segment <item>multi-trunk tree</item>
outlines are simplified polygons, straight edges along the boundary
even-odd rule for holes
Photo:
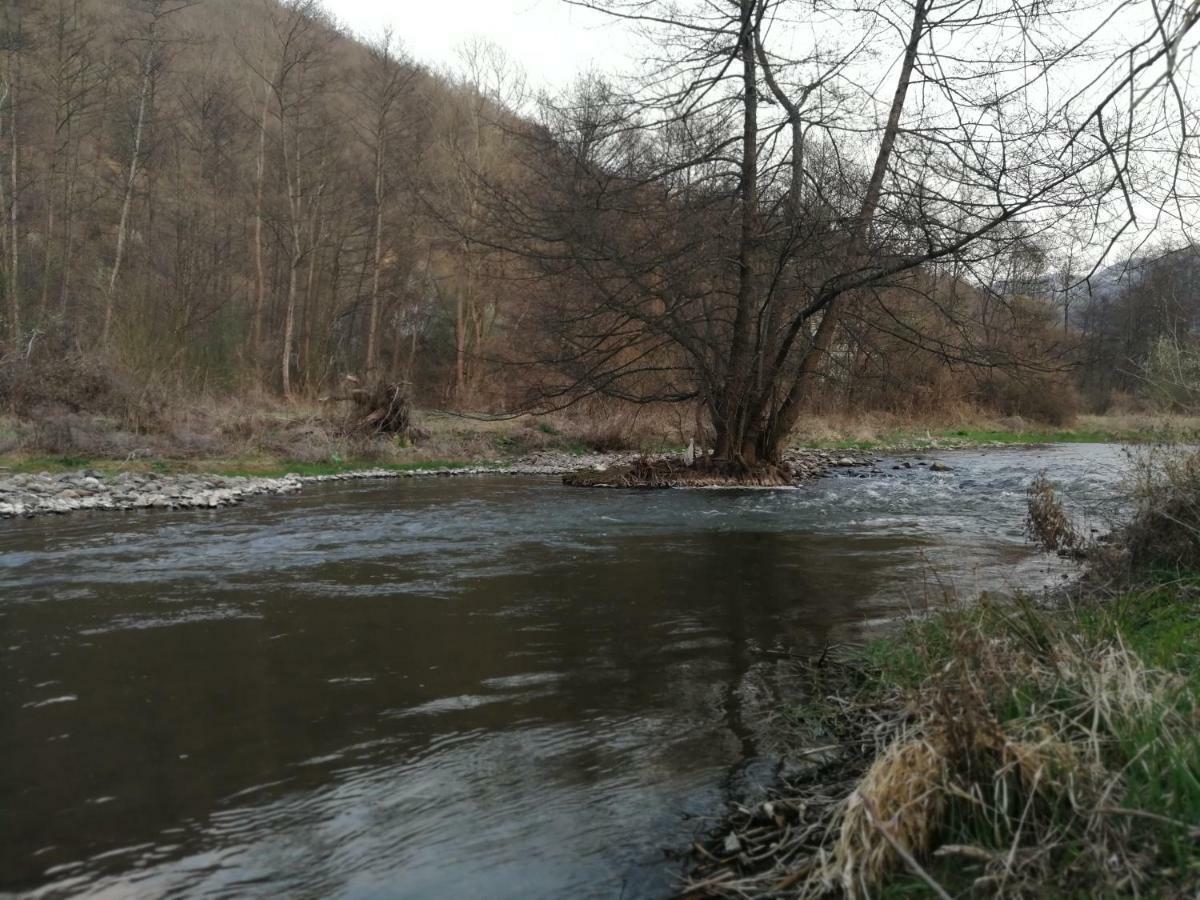
[[[626,89],[589,77],[564,101],[545,104],[540,128],[530,129],[521,188],[492,191],[481,234],[535,263],[543,277],[543,340],[529,357],[553,362],[555,374],[536,383],[537,401],[548,408],[599,392],[636,401],[698,401],[710,419],[714,454],[706,463],[740,471],[774,468],[807,402],[845,354],[849,320],[900,321],[888,304],[906,293],[939,302],[929,287],[948,271],[986,291],[977,269],[1064,221],[1093,223],[1097,254],[1146,208],[1161,208],[1172,188],[1154,180],[1163,159],[1178,161],[1193,118],[1174,77],[1190,50],[1200,7],[1193,3],[1045,3],[896,0],[868,6],[767,0],[679,3],[650,0],[578,0],[583,5],[642,26],[652,39],[642,78]],[[937,350],[971,359],[971,348],[939,342]],[[926,337],[912,330],[905,339],[921,345]]]

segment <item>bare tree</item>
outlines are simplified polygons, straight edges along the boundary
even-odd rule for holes
[[[438,289],[449,294],[454,309],[454,400],[464,404],[473,388],[472,358],[479,353],[496,311],[494,303],[481,296],[485,283],[494,290],[494,283],[483,273],[492,249],[471,239],[469,224],[479,218],[483,204],[479,178],[499,179],[508,153],[503,119],[523,103],[527,87],[523,71],[498,45],[482,39],[473,39],[459,46],[460,70],[457,81],[463,93],[463,103],[454,110],[455,116],[447,132],[443,164],[447,169],[447,182],[439,198],[443,213],[452,218],[456,252],[460,260],[457,276]]]
[[[364,370],[369,377],[373,374],[379,362],[381,303],[381,282],[385,261],[385,220],[394,177],[390,170],[394,162],[389,156],[397,137],[401,101],[412,89],[418,69],[400,48],[392,31],[388,28],[368,48],[368,55],[357,91],[364,100],[367,121],[362,128],[363,140],[373,162],[373,210],[371,276],[367,334],[364,355]]]
[[[95,53],[97,26],[94,18],[82,8],[80,0],[56,0],[45,8],[35,24],[48,50],[37,78],[39,90],[47,105],[50,139],[45,180],[45,243],[42,263],[39,314],[46,318],[57,271],[60,306],[68,293],[72,259],[76,192],[79,177],[81,144],[92,123],[90,115],[95,105],[95,96],[103,71]]]
[[[106,286],[101,346],[108,347],[115,310],[117,287],[125,257],[132,205],[140,168],[156,83],[161,76],[166,62],[165,52],[171,38],[163,32],[167,18],[195,5],[200,0],[131,0],[143,19],[141,29],[127,40],[138,68],[137,90],[132,123],[129,160],[122,186],[122,199],[112,264]]]
[[[318,98],[325,90],[323,66],[333,34],[321,17],[322,8],[318,0],[289,0],[269,17],[269,62],[257,73],[264,84],[277,121],[277,149],[286,200],[286,215],[282,230],[288,258],[282,343],[278,362],[283,396],[291,396],[293,359],[295,349],[297,305],[303,269],[315,244],[317,221],[316,211],[326,188],[321,161],[332,135],[322,132],[316,110]],[[260,330],[265,286],[262,258],[263,192],[267,173],[267,134],[265,113],[270,109],[264,99],[264,119],[260,122],[255,222],[256,296],[255,330]]]
[[[657,51],[643,80],[625,92],[591,78],[565,103],[546,103],[540,128],[529,131],[524,182],[518,190],[491,190],[485,231],[495,244],[533,259],[554,288],[541,358],[554,361],[559,376],[537,384],[543,408],[601,392],[636,401],[697,400],[707,410],[715,437],[714,463],[736,472],[777,466],[786,440],[844,346],[846,317],[873,305],[886,322],[890,297],[923,291],[931,273],[951,266],[964,278],[1006,246],[1069,212],[1118,223],[1103,235],[1112,240],[1142,203],[1166,200],[1130,161],[1164,151],[1160,97],[1170,96],[1174,66],[1190,52],[1189,36],[1200,15],[1195,4],[1156,2],[1145,34],[1100,25],[1073,43],[1055,39],[1079,4],[996,2],[967,6],[942,0],[893,0],[869,8],[816,4],[802,23],[800,5],[781,0],[740,0],[735,4],[578,0],[651,31]],[[1102,41],[1123,40],[1128,66],[1097,69],[1091,55]],[[1132,5],[1123,3],[1102,22],[1127,26]],[[863,87],[877,71],[889,72],[890,89]],[[970,359],[971,346],[937,346],[938,350]],[[1174,118],[1186,137],[1192,114],[1183,107]]]
[[[22,82],[22,56],[27,48],[28,36],[24,27],[22,7],[18,3],[8,2],[3,6],[3,30],[1,38],[5,55],[3,82],[0,92],[6,102],[7,109],[9,153],[8,166],[9,187],[7,199],[7,238],[4,243],[8,251],[6,287],[9,303],[9,322],[14,342],[20,340],[22,332],[22,306],[21,297],[19,212],[20,208],[20,122]]]

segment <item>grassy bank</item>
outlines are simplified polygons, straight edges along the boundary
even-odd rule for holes
[[[1124,444],[1194,442],[1200,435],[1200,418],[1188,416],[1142,415],[1079,416],[1067,425],[1057,427],[1016,418],[990,419],[974,414],[955,421],[942,419],[912,422],[892,416],[873,414],[812,418],[802,425],[796,436],[797,443],[807,446],[875,451],[941,449],[1061,443],[1117,443]]]
[[[451,469],[492,465],[493,463],[433,459],[403,463],[379,462],[377,458],[339,459],[320,463],[283,457],[168,459],[96,459],[76,457],[52,457],[11,455],[0,459],[0,473],[58,473],[89,469],[107,473],[130,472],[145,472],[161,474],[208,474],[228,476],[279,477],[290,474],[309,476],[332,475],[372,469],[400,472]]]
[[[1083,597],[1073,609],[1040,613],[1027,604],[945,613],[867,649],[872,666],[868,692],[903,700],[916,714],[908,732],[871,764],[858,795],[862,807],[875,804],[875,822],[860,823],[856,838],[861,851],[875,850],[890,838],[927,861],[907,860],[891,844],[876,863],[846,857],[843,875],[887,885],[886,896],[928,893],[934,883],[953,895],[966,892],[1037,896],[1196,896],[1200,884],[1200,576],[1190,574],[1130,588],[1107,600]],[[905,800],[925,791],[925,820],[906,822]],[[902,758],[918,745],[934,751],[926,772]]]
[[[421,438],[415,441],[387,435],[371,436],[346,434],[316,406],[297,403],[286,406],[234,405],[193,411],[187,419],[140,432],[127,431],[113,421],[97,417],[74,417],[70,422],[59,420],[51,426],[0,418],[0,472],[58,472],[87,468],[100,470],[271,476],[287,474],[323,475],[372,468],[398,471],[502,464],[522,457],[546,452],[570,456],[588,453],[598,444],[608,446],[585,428],[531,417],[489,421],[429,412],[420,416]]]
[[[608,451],[676,452],[688,443],[693,417],[637,416],[599,412],[487,420],[435,412],[418,414],[421,437],[414,441],[385,436],[375,438],[342,434],[318,405],[243,404],[195,408],[185,417],[150,430],[130,431],[103,417],[79,416],[40,423],[0,418],[0,471],[53,471],[84,469],[272,475],[293,472],[328,474],[371,467],[410,468],[495,464],[541,452],[571,455]],[[792,442],[801,447],[885,452],[1068,442],[1142,443],[1160,441],[1195,441],[1200,434],[1200,418],[1160,416],[1081,417],[1069,427],[1053,428],[1015,419],[995,420],[969,413],[954,419],[915,421],[892,415],[862,413],[806,419]]]
[[[807,699],[788,709],[783,721],[799,756],[816,747],[813,767],[781,788],[768,804],[737,810],[701,854],[691,896],[866,896],[1194,897],[1200,888],[1200,574],[1152,580],[1104,599],[1082,596],[1067,608],[1046,612],[1026,603],[964,607],[943,611],[871,644],[850,659],[806,667]]]

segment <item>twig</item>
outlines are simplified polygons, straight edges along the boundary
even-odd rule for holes
[[[1159,814],[1143,810],[1120,807],[1107,806],[1098,808],[1094,811],[1099,814],[1115,815],[1142,818],[1188,830],[1189,835],[1200,835],[1200,827],[1190,824],[1186,822]]]
[[[872,802],[869,798],[863,796],[862,801],[870,824],[876,828],[915,875],[921,878],[941,900],[954,900],[951,896],[919,863],[912,854],[897,841],[884,824],[879,821]]]

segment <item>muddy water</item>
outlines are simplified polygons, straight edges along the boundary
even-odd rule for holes
[[[679,867],[663,849],[680,848],[742,781],[769,777],[739,710],[739,687],[766,650],[856,639],[872,623],[918,605],[947,586],[1037,588],[1060,578],[1062,570],[1031,553],[1021,534],[1023,488],[1040,468],[1049,468],[1080,505],[1093,506],[1123,471],[1119,448],[1093,446],[945,455],[954,471],[893,470],[889,459],[873,477],[837,477],[794,491],[607,492],[563,488],[552,480],[467,478],[368,482],[317,489],[218,512],[90,514],[0,524],[0,890],[49,896],[654,897],[668,892]]]

